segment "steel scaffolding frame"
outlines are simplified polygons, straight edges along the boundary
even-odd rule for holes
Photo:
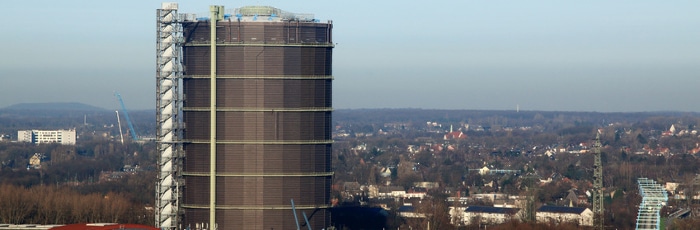
[[[666,203],[668,199],[668,195],[662,186],[653,180],[646,178],[638,178],[639,192],[642,197],[642,201],[639,207],[636,224],[636,230],[656,230],[660,229],[660,210]]]
[[[184,184],[180,174],[182,166],[182,129],[180,113],[182,109],[182,96],[179,87],[183,71],[181,62],[182,54],[182,26],[179,19],[177,3],[163,3],[161,9],[157,9],[157,19],[156,92],[157,147],[159,155],[158,161],[159,167],[158,180],[156,188],[156,201],[155,226],[164,229],[178,229],[181,217],[180,208],[181,189]]]
[[[600,133],[597,133],[593,147],[594,149],[594,155],[593,196],[593,219],[594,221],[593,228],[601,230],[604,229],[604,205],[603,182],[603,169],[601,157],[601,151],[602,145],[600,141]]]

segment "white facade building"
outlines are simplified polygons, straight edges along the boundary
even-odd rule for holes
[[[462,226],[474,224],[487,224],[491,225],[500,224],[519,218],[521,215],[521,210],[517,208],[489,207],[491,206],[468,206],[466,207],[450,207],[449,213],[451,217],[451,223],[458,226]]]
[[[576,223],[582,226],[593,226],[593,213],[590,209],[586,208],[578,207],[554,206],[542,206],[537,210],[536,215],[536,221],[539,223],[552,223],[559,224],[568,222],[571,223]]]
[[[57,143],[65,145],[76,145],[76,129],[70,130],[22,130],[18,131],[18,142],[28,142],[36,144]]]

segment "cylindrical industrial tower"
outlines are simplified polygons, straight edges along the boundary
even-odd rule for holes
[[[304,224],[303,214],[307,215],[312,229],[321,229],[330,226],[330,214],[325,210],[328,206],[332,176],[331,166],[332,58],[331,22],[320,23],[310,15],[294,14],[270,7],[243,7],[224,15],[221,8],[212,7],[212,15],[208,18],[185,18],[182,22],[184,42],[182,46],[183,52],[183,145],[185,156],[183,166],[184,189],[181,204],[184,216],[181,227],[209,226],[212,221],[221,229],[297,229],[297,223]],[[292,210],[292,199],[297,213]]]

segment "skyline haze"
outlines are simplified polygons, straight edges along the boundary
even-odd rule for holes
[[[363,1],[343,2],[313,1],[292,2],[280,1],[179,1],[180,12],[207,15],[208,5],[223,5],[228,9],[249,5],[268,5],[295,13],[313,13],[320,21],[332,20],[334,28],[334,109],[375,108],[403,108],[493,110],[527,110],[621,112],[664,111],[685,111],[700,112],[700,101],[696,100],[697,88],[700,84],[700,14],[700,2],[615,1],[561,2],[550,1],[502,2],[474,2]],[[63,102],[78,102],[109,109],[120,107],[113,92],[120,91],[128,110],[151,109],[155,108],[155,49],[156,11],[162,1],[40,1],[2,2],[0,20],[8,22],[0,42],[6,44],[0,57],[0,108],[20,103]]]

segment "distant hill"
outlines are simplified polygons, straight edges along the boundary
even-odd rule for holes
[[[85,104],[81,103],[73,102],[59,102],[55,103],[22,103],[9,106],[1,109],[2,110],[30,110],[37,111],[35,110],[48,111],[105,111],[105,109]]]

